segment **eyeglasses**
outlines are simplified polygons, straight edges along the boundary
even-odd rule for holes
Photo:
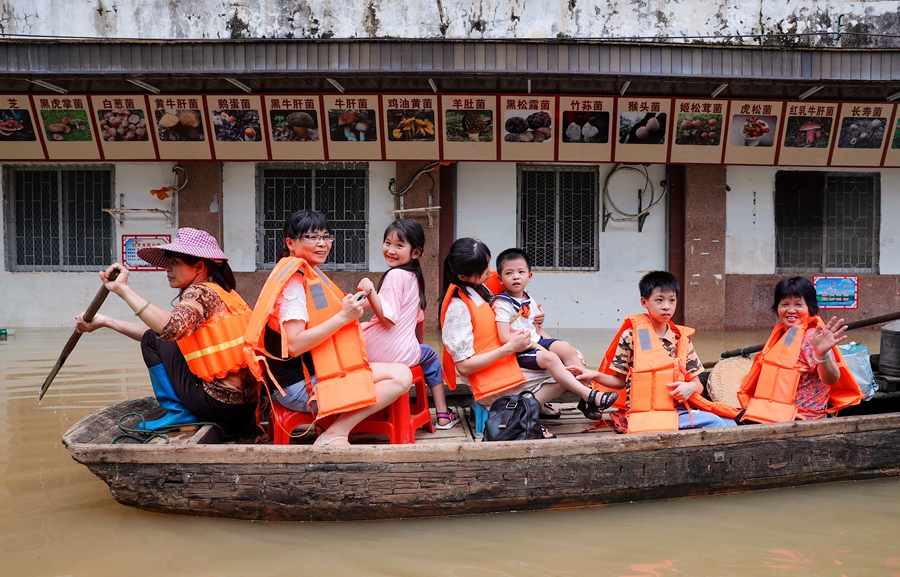
[[[308,234],[304,234],[299,237],[310,243],[317,243],[321,241],[327,243],[333,242],[335,238],[334,235],[323,235]]]

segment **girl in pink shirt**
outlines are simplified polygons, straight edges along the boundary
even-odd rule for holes
[[[385,231],[382,253],[390,268],[381,278],[376,288],[369,278],[363,278],[357,290],[367,291],[369,304],[376,316],[364,327],[368,360],[375,362],[398,362],[411,367],[419,365],[423,372],[426,384],[431,388],[437,419],[436,429],[450,429],[456,426],[460,421],[458,416],[448,411],[439,356],[431,347],[421,342],[424,335],[425,286],[419,260],[424,251],[425,239],[424,231],[417,221],[410,219],[402,219],[392,222]]]

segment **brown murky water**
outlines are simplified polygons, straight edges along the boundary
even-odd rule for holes
[[[36,400],[39,388],[68,337],[69,331],[22,329],[0,346],[0,495],[0,575],[48,577],[276,576],[291,575],[529,576],[533,575],[700,576],[812,575],[819,576],[900,576],[900,479],[854,482],[717,497],[621,505],[572,511],[503,514],[442,519],[334,524],[281,524],[185,517],[149,513],[121,506],[112,499],[105,484],[71,459],[59,439],[67,428],[92,410],[123,399],[151,395],[151,387],[136,344],[109,332],[85,335],[39,406]],[[714,359],[722,350],[760,342],[767,334],[712,334],[701,334],[695,340],[702,360]],[[560,334],[587,353],[590,364],[596,364],[613,331],[581,331]],[[856,332],[853,337],[878,349],[878,332]]]

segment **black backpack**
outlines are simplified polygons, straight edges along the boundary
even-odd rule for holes
[[[540,404],[530,392],[526,392],[519,395],[508,395],[500,397],[491,405],[485,425],[483,437],[483,441],[502,441],[544,439],[542,427],[539,421],[540,409]]]

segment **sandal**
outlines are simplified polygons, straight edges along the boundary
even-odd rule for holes
[[[540,413],[539,416],[540,419],[549,420],[553,420],[561,418],[561,412],[558,410],[554,410],[550,403],[544,403],[543,407],[549,408],[552,412],[548,413]]]
[[[557,438],[557,436],[549,431],[546,427],[541,426],[542,436],[543,434],[543,439],[553,439]]]
[[[435,428],[439,430],[448,430],[453,428],[461,422],[459,417],[453,413],[436,413],[436,421],[439,421],[441,419],[446,419],[450,421],[442,425],[437,422],[435,424]]]
[[[588,419],[597,421],[603,419],[602,415],[604,411],[612,406],[618,398],[618,393],[609,391],[603,392],[600,397],[598,404],[595,399],[599,391],[595,389],[591,391],[587,401],[580,400],[577,407],[584,415]]]
[[[344,441],[349,441],[347,436],[343,436],[341,435],[328,438],[325,438],[324,433],[323,435],[319,435],[312,445],[317,446],[326,446],[332,443],[343,440]]]

